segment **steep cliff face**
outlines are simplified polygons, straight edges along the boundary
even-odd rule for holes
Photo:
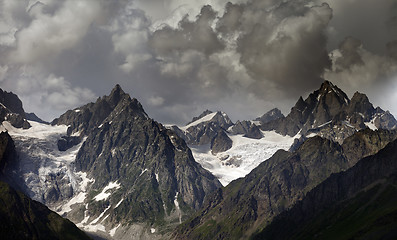
[[[194,161],[192,154],[185,141],[173,132],[148,117],[141,105],[136,99],[132,99],[117,85],[112,91],[110,95],[100,98],[95,102],[66,113],[52,123],[70,125],[68,132],[70,136],[78,134],[84,141],[75,159],[74,166],[76,171],[87,173],[87,178],[93,181],[88,187],[85,200],[66,215],[88,231],[93,225],[101,224],[106,233],[117,227],[139,224],[145,226],[142,230],[151,234],[150,228],[156,229],[156,234],[185,219],[191,212],[200,208],[206,196],[221,186],[218,180],[211,174]]]
[[[260,165],[245,177],[234,181],[210,198],[203,210],[180,226],[174,234],[175,239],[233,239],[248,238],[257,228],[265,226],[276,216],[290,207],[296,202],[303,198],[305,194],[332,174],[345,170],[356,163],[360,158],[379,150],[390,140],[396,139],[397,134],[386,130],[374,132],[370,130],[364,130],[352,136],[346,144],[340,145],[334,142],[317,136],[307,140],[293,153],[280,150],[272,157]],[[365,146],[363,150],[359,150],[354,154],[345,154],[345,149],[349,149],[355,145]],[[382,139],[383,144],[370,141],[375,138]]]
[[[285,212],[278,217],[267,227],[253,238],[256,239],[357,239],[393,239],[397,237],[396,227],[397,205],[397,141],[393,141],[375,155],[360,160],[355,166],[344,172],[333,175],[309,192],[306,197],[295,205],[292,209]]]

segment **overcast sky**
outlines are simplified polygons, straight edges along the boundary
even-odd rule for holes
[[[298,98],[319,88],[324,79],[329,80],[345,91],[351,97],[355,91],[366,93],[373,104],[397,115],[397,0],[330,0],[326,1],[282,0],[132,0],[128,1],[94,0],[48,0],[36,1],[14,0],[0,0],[0,88],[18,94],[22,100],[26,111],[35,113],[46,120],[51,120],[68,110],[96,100],[100,96],[110,93],[115,84],[119,83],[125,91],[140,101],[149,115],[159,122],[183,124],[206,109],[225,111],[234,121],[254,118],[275,107],[287,114]]]

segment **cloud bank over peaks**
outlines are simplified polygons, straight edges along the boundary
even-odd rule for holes
[[[297,98],[318,88],[324,79],[330,80],[351,94],[356,91],[366,92],[374,103],[397,114],[397,109],[385,100],[394,94],[390,89],[397,90],[393,83],[396,79],[397,37],[396,19],[397,15],[395,0],[330,1],[312,0],[199,0],[195,1],[177,0],[125,0],[121,1],[99,0],[43,0],[39,1],[19,0],[0,0],[0,87],[16,93],[27,102],[25,108],[48,120],[52,120],[62,112],[108,93],[117,82],[124,90],[140,100],[150,116],[163,123],[185,123],[206,109],[227,111],[233,120],[254,118],[277,106],[287,114]],[[53,83],[57,83],[59,87],[55,88]]]

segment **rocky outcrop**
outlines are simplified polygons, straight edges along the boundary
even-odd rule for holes
[[[23,128],[25,129],[30,128],[30,124],[26,121],[25,117],[25,113],[23,109],[21,100],[19,99],[17,95],[16,95],[11,92],[7,92],[0,89],[0,123],[4,121],[9,121],[12,125],[13,126],[17,128]]]
[[[227,135],[224,131],[219,131],[215,137],[215,138],[212,139],[211,144],[212,154],[215,154],[219,152],[223,152],[226,151],[232,147],[233,142]]]
[[[25,116],[27,120],[33,121],[45,124],[49,124],[49,123],[45,121],[40,118],[34,113],[25,113]]]
[[[8,109],[12,112],[17,114],[21,115],[21,117],[25,118],[25,112],[23,108],[21,100],[18,97],[18,96],[11,92],[3,91],[1,88],[0,91],[0,103],[1,103]]]
[[[231,127],[230,132],[230,133],[235,135],[242,134],[246,137],[255,139],[259,139],[263,137],[263,135],[260,130],[260,128],[250,121],[238,121]]]
[[[10,179],[8,177],[11,171],[17,160],[17,154],[15,148],[14,142],[11,137],[7,132],[0,132],[0,180],[7,181],[9,182]]]
[[[217,133],[222,130],[225,131],[233,124],[229,117],[224,113],[219,111],[214,113],[210,111],[206,110],[198,117],[192,118],[197,120],[193,121],[184,128],[184,138],[188,144],[195,145],[201,145],[210,144],[212,140],[216,137]]]
[[[76,136],[63,136],[58,140],[57,144],[59,152],[60,151],[65,151],[80,143],[81,141],[80,137]]]
[[[360,160],[355,166],[344,172],[333,175],[309,192],[302,201],[298,202],[291,210],[285,212],[278,217],[266,228],[254,237],[254,239],[307,239],[315,236],[320,239],[392,239],[397,238],[395,217],[397,213],[396,201],[397,197],[397,141],[393,141],[375,155]]]
[[[356,163],[358,159],[379,150],[391,139],[396,139],[397,134],[386,130],[375,132],[367,130],[356,133],[361,136],[353,136],[343,145],[317,136],[307,140],[293,153],[280,150],[268,160],[262,163],[244,178],[233,181],[220,192],[210,198],[204,208],[192,218],[180,226],[174,234],[175,239],[246,239],[259,227],[264,227],[276,216],[290,207],[295,203],[303,198],[307,192],[333,174],[347,169]],[[354,156],[350,153],[345,154],[346,149],[354,149],[354,146],[366,146],[361,150],[357,150]],[[375,142],[371,140],[376,138],[382,139]]]
[[[274,108],[272,109],[260,117],[257,118],[253,121],[259,121],[261,125],[278,119],[281,118],[285,117],[282,113],[278,108]]]

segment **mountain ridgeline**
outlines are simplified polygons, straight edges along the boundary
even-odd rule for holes
[[[397,122],[391,113],[383,110],[379,107],[375,108],[369,101],[366,95],[356,92],[350,101],[347,96],[341,89],[326,80],[319,89],[310,94],[305,101],[301,96],[288,115],[260,125],[262,130],[274,130],[280,134],[294,136],[299,134],[304,137],[314,135],[319,135],[340,143],[356,131],[368,127],[380,129],[397,129]]]
[[[85,216],[81,212],[90,212],[88,223],[97,218],[105,224],[107,229],[111,229],[120,224],[127,226],[136,224],[145,227],[140,231],[150,234],[149,226],[155,229],[167,229],[169,223],[177,224],[188,215],[201,207],[206,196],[221,186],[218,180],[211,174],[194,161],[192,154],[185,141],[173,132],[148,117],[141,105],[136,99],[132,99],[117,85],[112,91],[110,95],[100,98],[95,102],[67,112],[59,118],[54,120],[51,124],[65,124],[70,126],[68,132],[69,136],[78,134],[85,139],[76,157],[75,164],[76,171],[86,172],[88,177],[96,180],[88,189],[88,199],[80,207],[67,215],[76,222],[81,222]],[[111,183],[116,183],[117,187],[108,198],[99,200],[94,198],[98,193]]]

